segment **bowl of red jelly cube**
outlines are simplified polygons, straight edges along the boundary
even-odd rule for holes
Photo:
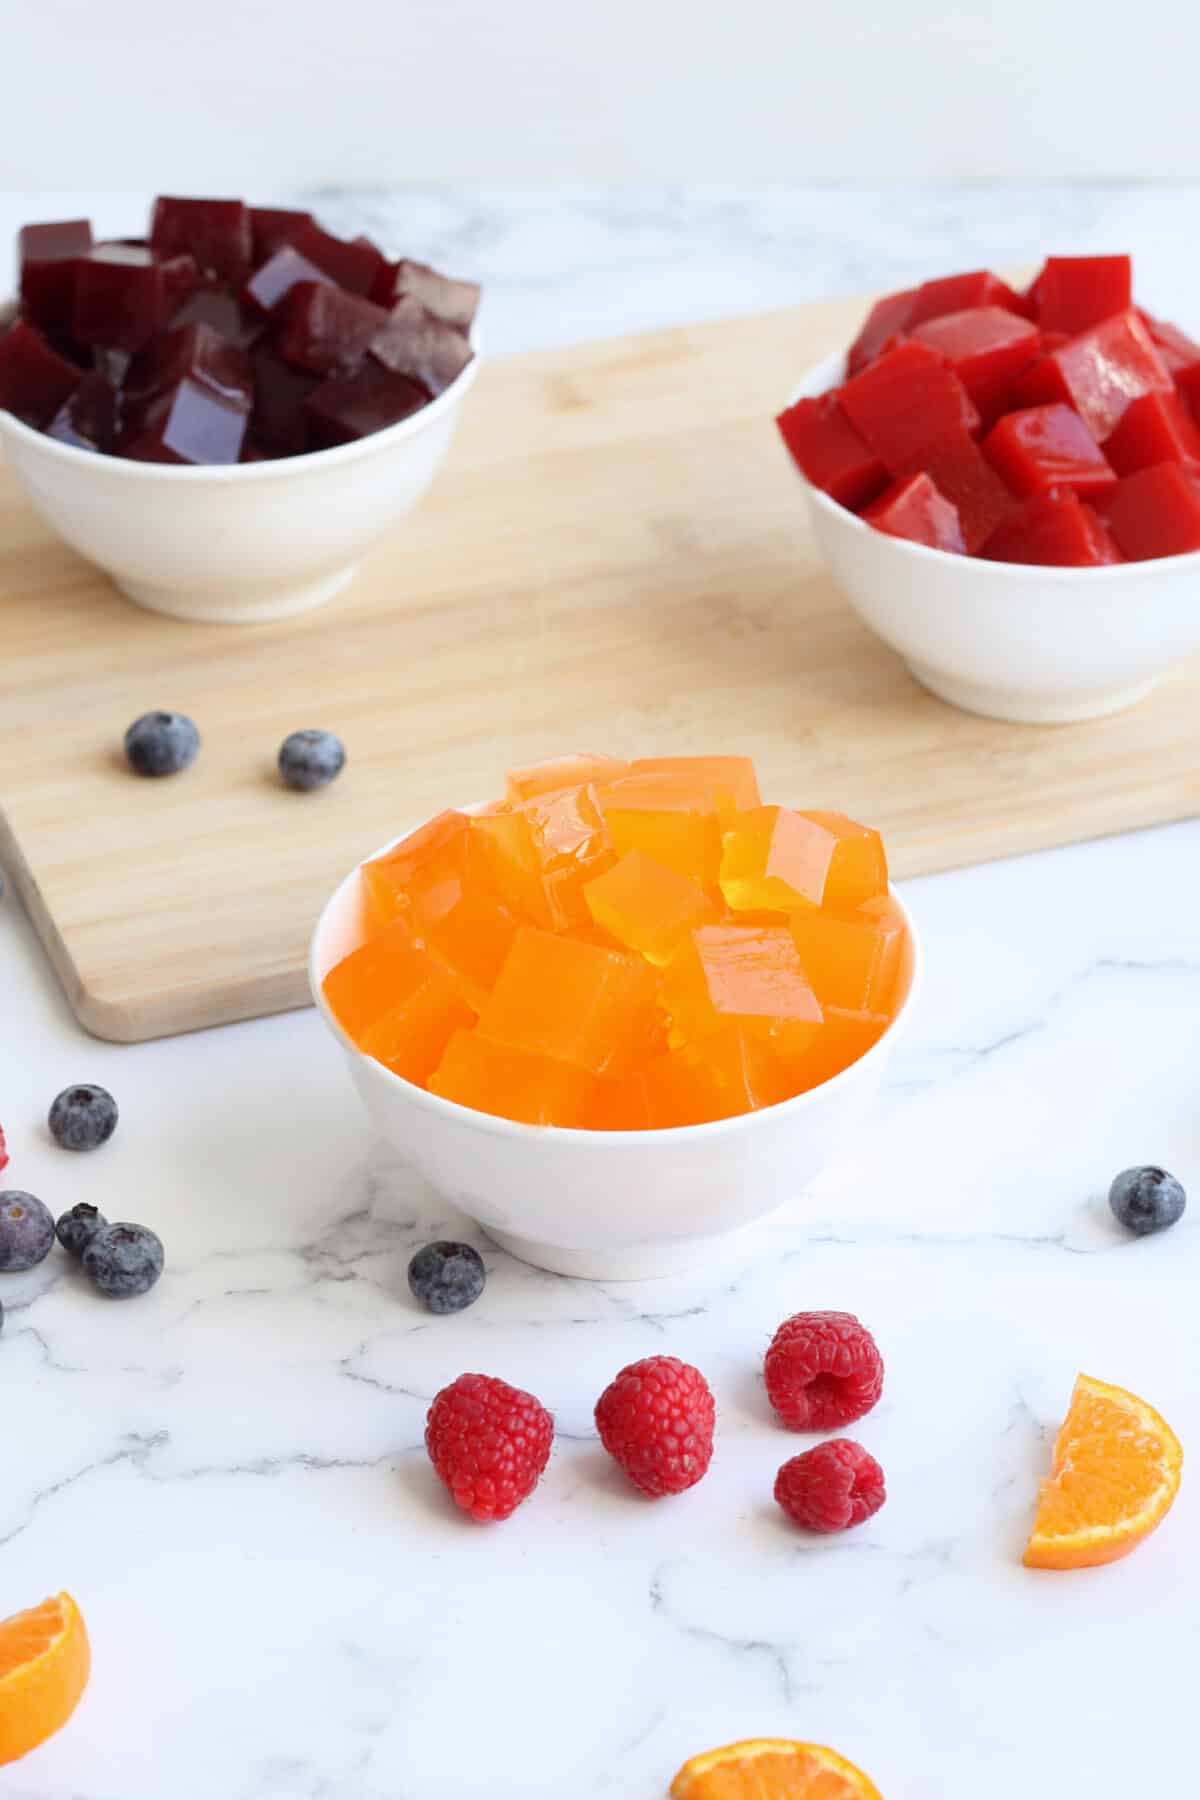
[[[807,375],[776,423],[805,489],[815,535],[836,579],[864,620],[904,658],[915,678],[938,697],[972,712],[1021,723],[1066,723],[1119,711],[1141,699],[1174,662],[1200,648],[1200,342],[1135,305],[1129,256],[1051,257],[1023,292],[984,270],[948,276],[885,297],[873,305],[849,349],[829,357]]]
[[[403,518],[430,484],[448,448],[461,405],[478,369],[477,288],[409,258],[392,259],[368,238],[339,239],[305,211],[254,207],[237,200],[158,197],[144,238],[97,243],[86,219],[32,224],[18,234],[19,297],[0,320],[0,444],[38,511],[68,544],[109,573],[130,599],[155,611],[206,622],[256,622],[305,611],[326,601],[350,580],[363,553]]]
[[[772,1210],[799,1197],[817,1170],[869,1127],[884,1070],[915,995],[918,955],[910,917],[891,887],[880,833],[837,812],[764,804],[752,760],[736,755],[619,758],[582,753],[509,771],[502,801],[442,813],[367,859],[341,883],[316,925],[309,968],[314,999],[342,1048],[375,1130],[510,1252],[541,1267],[588,1278],[635,1279],[704,1264]]]

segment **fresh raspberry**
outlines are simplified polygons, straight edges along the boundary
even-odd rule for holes
[[[778,1472],[773,1495],[786,1514],[799,1526],[814,1533],[834,1533],[862,1523],[880,1510],[886,1499],[885,1479],[880,1465],[862,1446],[848,1439],[832,1439],[786,1462]]]
[[[437,1394],[428,1413],[425,1443],[433,1466],[457,1505],[481,1523],[506,1519],[533,1491],[549,1460],[553,1436],[553,1418],[535,1397],[493,1377],[468,1372]]]
[[[594,1414],[602,1443],[635,1485],[651,1498],[683,1492],[700,1480],[707,1471],[712,1457],[715,1410],[713,1395],[699,1370],[671,1356],[655,1356],[633,1363],[619,1373],[598,1400]]]
[[[839,1312],[812,1312],[795,1314],[779,1327],[767,1352],[764,1369],[768,1397],[783,1423],[793,1429],[822,1431],[838,1428],[863,1417],[880,1399],[884,1374],[883,1362],[873,1337],[853,1315]]]

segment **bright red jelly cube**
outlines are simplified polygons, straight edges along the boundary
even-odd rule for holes
[[[299,282],[322,283],[328,279],[324,271],[290,244],[283,244],[255,271],[242,289],[242,298],[254,310],[267,315]]]
[[[1145,560],[1200,550],[1200,474],[1178,462],[1167,462],[1142,470],[1120,481],[1105,501],[1105,510],[1112,535],[1128,560]]]
[[[388,310],[407,297],[413,297],[436,316],[464,333],[469,332],[479,306],[481,290],[477,283],[448,278],[429,266],[409,259],[402,259],[395,264],[385,263],[370,292],[370,298]]]
[[[71,336],[80,343],[135,352],[145,347],[167,324],[175,297],[165,261],[149,249],[120,243],[102,243],[76,264]]]
[[[1041,339],[1037,327],[1027,320],[993,305],[951,313],[911,328],[911,335],[944,356],[985,418],[997,415],[1014,378],[1039,354]]]
[[[979,428],[979,415],[960,380],[937,352],[921,342],[909,342],[892,349],[842,386],[837,395],[842,409],[861,436],[893,475],[912,472],[925,445],[956,430],[966,434]]]
[[[53,333],[69,333],[73,303],[75,267],[79,258],[87,255],[92,246],[91,225],[86,219],[26,226],[18,234],[19,291],[25,316],[34,324]]]
[[[916,325],[967,309],[1000,308],[1025,317],[1032,317],[1030,302],[989,271],[978,270],[927,281],[916,291],[910,315],[903,329],[912,330]]]
[[[350,294],[366,298],[382,279],[388,265],[382,254],[369,239],[344,240],[324,231],[315,222],[292,231],[288,240],[292,247],[325,274],[328,279]]]
[[[894,482],[881,496],[863,511],[862,517],[877,529],[892,535],[934,548],[956,553],[964,553],[966,548],[957,509],[940,491],[927,473],[919,472],[906,479]]]
[[[1134,310],[1129,310],[1109,318],[1043,358],[1017,379],[1010,393],[1010,406],[1021,407],[1060,402],[1074,406],[1093,436],[1102,443],[1116,427],[1130,402],[1143,393],[1172,390],[1172,379],[1143,321]]]
[[[777,425],[791,456],[810,482],[846,507],[856,510],[880,492],[887,480],[887,472],[881,459],[869,448],[839,406],[836,392],[813,398],[803,398],[777,417]]]
[[[259,347],[253,352],[254,390],[251,429],[254,439],[271,456],[289,456],[303,453],[307,447],[308,426],[303,404],[319,385],[319,378],[285,364],[268,349]]]
[[[1002,417],[982,444],[983,452],[1014,494],[1027,496],[1065,485],[1083,496],[1110,488],[1116,478],[1113,468],[1077,414],[1070,406],[1059,403],[1012,412]]]
[[[238,462],[249,419],[248,406],[235,404],[205,382],[187,377],[157,398],[131,424],[130,433],[120,446],[121,455],[135,460],[192,464],[229,464]]]
[[[257,268],[270,258],[282,245],[293,241],[296,233],[317,223],[311,213],[294,209],[250,207],[253,267]]]
[[[1046,329],[1076,335],[1132,307],[1132,262],[1128,255],[1109,256],[1048,257],[1037,280],[1037,320]]]
[[[1200,432],[1183,402],[1176,393],[1155,392],[1140,397],[1130,405],[1105,446],[1108,459],[1118,474],[1126,476],[1164,461],[1187,462],[1200,465]]]
[[[1158,320],[1139,307],[1138,312],[1157,347],[1165,365],[1178,382],[1182,373],[1194,376],[1200,372],[1200,345],[1178,327],[1167,321]]]
[[[371,342],[371,355],[389,369],[418,380],[434,395],[441,393],[462,371],[472,359],[473,353],[464,334],[433,314],[413,296],[407,296],[393,307],[386,324]]]
[[[964,545],[968,554],[975,554],[1014,505],[1013,496],[970,435],[960,428],[925,446],[920,455],[919,466],[957,511]]]
[[[372,341],[387,324],[388,314],[368,301],[325,282],[300,282],[288,291],[273,317],[272,338],[275,351],[284,361],[320,376],[349,374],[359,367]]]
[[[911,319],[917,290],[912,288],[886,296],[875,303],[847,355],[847,375],[854,375],[869,364],[884,348],[890,339],[904,333]]]
[[[83,374],[76,388],[45,428],[48,436],[74,447],[111,454],[115,443],[117,423],[117,393],[111,383],[98,373]]]
[[[29,425],[43,430],[54,418],[82,380],[82,371],[56,352],[37,329],[21,319],[0,336],[0,408],[4,408]]]
[[[252,256],[252,230],[249,210],[241,201],[160,196],[155,202],[151,224],[150,247],[164,255],[189,253],[205,276],[219,278],[237,287],[249,272]]]
[[[1083,566],[1118,563],[1124,559],[1096,513],[1068,489],[1060,489],[1034,495],[1002,521],[983,548],[982,555],[989,560],[1042,565]]]
[[[309,449],[315,450],[329,448],[353,441],[401,421],[428,403],[431,395],[420,383],[368,360],[354,375],[330,378],[317,386],[304,404]]]

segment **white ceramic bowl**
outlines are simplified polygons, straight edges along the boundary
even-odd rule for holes
[[[70,546],[105,570],[128,597],[149,610],[203,623],[254,623],[289,617],[323,604],[352,579],[360,556],[402,519],[429,486],[451,442],[459,410],[479,368],[479,346],[473,332],[474,358],[447,389],[417,414],[354,443],[293,458],[228,466],[177,466],[128,461],[59,443],[0,409],[0,445],[38,512]]]
[[[1142,698],[1174,662],[1200,648],[1200,553],[1108,567],[1077,569],[989,562],[919,546],[877,531],[814,487],[795,469],[807,495],[815,536],[837,582],[863,620],[904,658],[915,678],[937,696],[965,710],[1012,722],[1036,724],[1068,723],[1118,712]],[[840,351],[815,367],[798,386],[790,400],[821,394],[843,380],[845,359]]]
[[[328,971],[363,940],[362,888],[356,868],[333,893],[316,926],[310,950],[310,980],[315,1004],[345,1052],[351,1073],[375,1130],[451,1201],[479,1223],[500,1246],[526,1261],[561,1274],[593,1279],[636,1280],[687,1270],[717,1260],[739,1232],[798,1196],[817,1172],[861,1135],[876,1104],[883,1072],[913,1006],[920,974],[920,953],[908,914],[911,951],[902,974],[906,996],[889,1030],[861,1060],[826,1084],[782,1104],[733,1119],[667,1130],[612,1132],[536,1127],[475,1111],[415,1087],[360,1051],[342,1030],[325,1001],[321,985]]]

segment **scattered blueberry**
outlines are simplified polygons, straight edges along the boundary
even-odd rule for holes
[[[59,1218],[56,1225],[56,1234],[59,1242],[66,1251],[78,1259],[98,1229],[106,1225],[107,1221],[94,1206],[80,1202]]]
[[[1148,1235],[1172,1226],[1181,1218],[1186,1206],[1186,1191],[1174,1176],[1158,1166],[1143,1166],[1125,1170],[1116,1177],[1110,1189],[1109,1200],[1113,1212],[1121,1224],[1137,1235]]]
[[[164,711],[156,711],[142,715],[127,730],[124,741],[125,754],[132,769],[140,775],[150,777],[166,776],[182,771],[194,761],[200,747],[200,735],[194,723],[185,715]]]
[[[117,1126],[118,1112],[116,1102],[107,1090],[95,1084],[80,1084],[63,1089],[51,1104],[48,1117],[49,1130],[60,1147],[71,1151],[84,1152],[94,1150],[111,1138]]]
[[[334,734],[320,729],[306,729],[292,733],[283,741],[278,754],[279,773],[287,786],[300,791],[311,791],[326,785],[338,776],[346,761],[344,746]]]
[[[43,1202],[26,1192],[19,1190],[0,1191],[0,1272],[20,1272],[33,1268],[44,1260],[54,1243],[55,1233],[53,1216]]]
[[[102,1293],[111,1298],[121,1299],[143,1294],[155,1285],[163,1271],[164,1261],[163,1245],[155,1233],[140,1225],[126,1223],[104,1224],[93,1234],[83,1250],[82,1259],[83,1270]]]
[[[408,1282],[413,1295],[433,1313],[444,1315],[462,1310],[477,1300],[483,1291],[486,1279],[485,1267],[477,1251],[468,1244],[440,1241],[427,1244],[413,1256],[408,1269]]]

